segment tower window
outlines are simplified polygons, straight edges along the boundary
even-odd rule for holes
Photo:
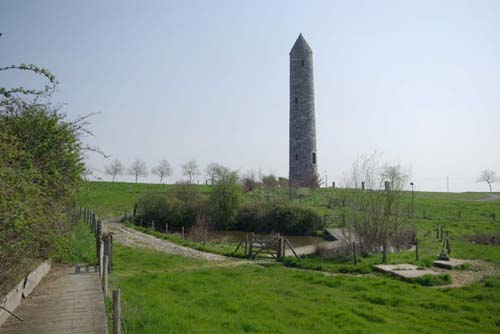
[[[305,65],[305,61],[303,59],[301,62],[302,67],[306,66]]]
[[[298,98],[295,98],[295,104],[298,104]]]
[[[298,160],[298,154],[296,152],[295,156],[295,160]]]
[[[316,163],[316,152],[312,152],[312,164],[315,165]]]

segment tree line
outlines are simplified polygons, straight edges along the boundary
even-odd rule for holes
[[[146,163],[142,159],[137,159],[132,162],[128,168],[118,159],[114,159],[111,163],[105,166],[104,173],[111,177],[112,183],[117,180],[118,176],[129,175],[135,178],[136,184],[140,177],[147,177],[150,173],[159,177],[159,183],[163,183],[164,179],[172,175],[173,169],[168,161],[164,159],[159,160],[154,167],[149,170]],[[207,183],[214,185],[226,174],[229,169],[221,164],[213,162],[209,164],[202,170],[197,161],[193,159],[181,165],[182,175],[186,178],[184,183],[191,184],[195,183],[196,179],[202,175],[205,176]],[[246,191],[251,191],[262,185],[267,188],[284,187],[288,187],[288,179],[283,177],[279,177],[272,173],[265,174],[260,170],[258,171],[250,171],[238,178],[243,185]],[[321,183],[318,177],[316,182],[311,182],[311,187],[318,187]]]

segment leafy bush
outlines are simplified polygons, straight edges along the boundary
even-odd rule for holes
[[[425,286],[435,286],[446,285],[451,284],[452,280],[450,275],[448,274],[443,274],[441,275],[425,275],[414,279],[413,282]]]
[[[154,219],[155,226],[160,229],[168,223],[170,228],[175,229],[179,229],[183,226],[187,228],[194,224],[198,213],[202,208],[202,203],[198,201],[183,201],[168,195],[160,193],[147,193],[139,198],[137,204],[137,214],[143,221],[145,225],[151,225],[151,223]]]
[[[212,224],[215,229],[227,229],[232,227],[235,225],[240,205],[242,190],[241,186],[238,182],[238,177],[237,173],[222,166],[219,166],[218,176],[216,182],[213,186],[209,197],[210,209],[209,211]]]
[[[68,210],[72,198],[81,180],[81,175],[84,169],[82,158],[83,145],[80,140],[81,133],[85,131],[80,121],[68,122],[64,114],[55,109],[48,104],[28,103],[24,101],[0,87],[0,178],[0,269],[0,281],[21,262],[21,258],[51,258],[56,261],[64,259],[71,250],[71,237],[74,226],[68,224]]]
[[[273,231],[293,235],[303,235],[310,234],[321,227],[322,223],[321,217],[314,209],[294,204],[281,204],[255,204],[243,207],[240,211],[237,218],[237,227],[242,230],[249,231],[267,233]]]

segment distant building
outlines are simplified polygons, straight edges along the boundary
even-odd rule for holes
[[[317,174],[317,166],[316,133],[315,118],[313,64],[312,50],[302,35],[300,34],[290,52],[290,116],[289,149],[289,181],[291,185],[302,187],[307,186],[312,178]]]

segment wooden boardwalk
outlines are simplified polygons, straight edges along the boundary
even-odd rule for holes
[[[23,323],[12,316],[0,327],[0,334],[34,333],[39,334],[86,333],[107,334],[108,330],[99,273],[94,271],[93,266],[88,273],[83,266],[81,273],[75,274],[75,267],[54,267],[51,271],[42,281],[35,290],[13,313],[24,319]]]

